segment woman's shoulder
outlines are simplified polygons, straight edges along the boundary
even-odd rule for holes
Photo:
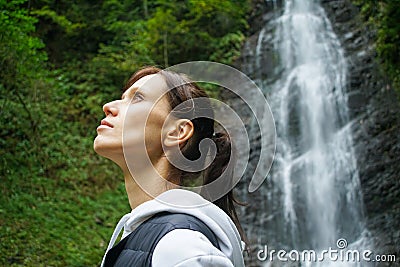
[[[215,247],[203,233],[187,229],[176,229],[166,234],[157,244],[154,250],[153,255],[151,260],[152,266],[157,267],[161,266],[166,267],[172,266],[176,267],[193,266],[233,267],[233,264],[229,258],[222,251]]]

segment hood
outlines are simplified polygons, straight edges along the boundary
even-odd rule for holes
[[[165,211],[173,213],[185,213],[196,217],[204,222],[213,232],[217,237],[221,250],[232,262],[234,266],[244,266],[242,252],[244,248],[244,244],[241,240],[239,232],[233,222],[225,212],[217,206],[203,198],[198,194],[187,190],[179,189],[171,189],[161,194],[154,199],[143,203],[121,218],[114,232],[107,250],[111,249],[123,226],[124,230],[122,238],[124,238],[137,228],[140,224],[148,219],[157,213]]]

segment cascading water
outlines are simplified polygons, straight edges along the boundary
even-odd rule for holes
[[[253,57],[244,67],[258,83],[268,97],[277,127],[277,148],[274,165],[268,179],[260,190],[264,214],[255,216],[254,220],[262,220],[259,231],[251,230],[251,235],[258,236],[256,243],[261,245],[268,244],[269,249],[302,250],[311,250],[321,251],[328,248],[337,249],[337,239],[344,238],[348,243],[347,248],[361,249],[371,248],[364,222],[361,191],[352,141],[347,112],[346,92],[345,92],[347,68],[344,52],[322,7],[317,2],[309,0],[286,0],[283,5],[283,12],[278,9],[274,12],[281,12],[260,31]],[[323,262],[300,262],[301,266],[365,266],[365,263],[333,262],[328,260]],[[266,58],[269,62],[263,62],[262,58]],[[271,69],[263,72],[264,67]],[[278,266],[285,265],[281,261]],[[267,267],[272,262],[266,262]]]

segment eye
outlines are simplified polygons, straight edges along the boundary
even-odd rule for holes
[[[137,101],[143,100],[143,98],[144,100],[143,95],[139,94],[141,93],[135,92],[132,98],[132,100],[136,102]]]

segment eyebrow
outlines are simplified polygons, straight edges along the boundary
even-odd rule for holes
[[[129,88],[122,94],[121,98],[127,97],[133,95],[139,88],[140,87],[136,87],[132,88],[129,92],[130,93],[127,93],[125,92],[129,90]]]

